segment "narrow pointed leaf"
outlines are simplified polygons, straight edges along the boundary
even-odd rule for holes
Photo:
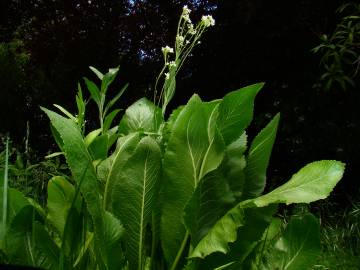
[[[104,112],[105,116],[107,113],[111,108],[119,99],[123,94],[127,88],[128,88],[129,84],[126,84],[119,92],[116,96],[109,101],[105,108]]]
[[[272,149],[276,136],[277,129],[280,117],[278,113],[270,122],[255,138],[252,143],[248,154],[247,161],[247,165],[245,169],[246,180],[245,182],[243,199],[253,198],[259,196],[264,190],[266,182],[266,173]]]
[[[74,121],[76,121],[76,118],[69,112],[64,108],[61,106],[56,104],[52,104],[57,108],[65,115]]]
[[[42,108],[44,112],[48,115],[53,126],[60,135],[63,142],[63,146],[67,161],[75,180],[78,184],[83,183],[80,187],[81,192],[86,202],[88,210],[93,220],[95,236],[94,237],[96,245],[97,260],[100,269],[105,269],[103,250],[105,245],[104,242],[103,231],[104,233],[103,214],[100,198],[100,193],[96,173],[92,163],[92,159],[83,140],[81,132],[78,126],[74,122],[59,115],[49,110]]]
[[[119,180],[115,185],[112,195],[113,206],[112,206],[114,214],[119,217],[126,230],[126,237],[127,257],[129,261],[130,270],[143,269],[145,262],[144,252],[145,245],[146,227],[151,221],[152,213],[156,197],[158,196],[159,183],[161,170],[161,154],[160,149],[155,140],[150,137],[145,137],[139,143],[133,155],[129,158],[122,171]]]
[[[90,93],[92,99],[99,105],[101,103],[101,99],[100,90],[98,88],[95,83],[84,77],[84,80],[86,84],[87,88]]]
[[[111,127],[111,125],[114,119],[120,111],[120,109],[116,109],[118,110],[114,110],[106,116],[104,121],[103,130],[104,132],[108,131]]]
[[[89,66],[90,70],[92,70],[100,80],[102,80],[104,76],[99,70],[94,67],[90,66],[90,68]]]
[[[118,67],[116,68],[110,68],[108,72],[103,76],[101,86],[101,93],[105,94],[106,93],[108,88],[110,85],[114,80],[118,73],[119,69]]]
[[[217,122],[222,135],[225,141],[226,145],[230,144],[242,134],[251,121],[253,116],[253,105],[255,97],[260,90],[264,86],[263,82],[258,84],[251,85],[229,93],[225,96],[220,104],[219,109],[219,116]]]

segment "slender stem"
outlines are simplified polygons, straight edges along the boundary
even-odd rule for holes
[[[188,241],[190,235],[188,231],[187,230],[183,240],[178,252],[174,261],[170,269],[171,270],[175,270],[180,259],[182,255]]]
[[[0,245],[1,247],[4,243],[5,232],[6,228],[7,218],[7,208],[8,198],[7,200],[8,194],[8,169],[9,149],[9,139],[8,137],[6,142],[5,159],[5,168],[4,173],[3,192],[3,202],[2,200],[3,205],[2,214],[3,212],[2,218],[2,222],[0,234]]]
[[[150,266],[150,270],[153,269],[154,259],[155,255],[156,243],[156,231],[155,233],[156,224],[155,215],[153,211],[152,216],[152,242],[151,251]]]

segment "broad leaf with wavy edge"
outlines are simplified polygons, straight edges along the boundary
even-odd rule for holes
[[[182,109],[173,126],[166,150],[164,155],[163,166],[163,175],[161,203],[162,210],[161,223],[161,235],[162,245],[165,256],[167,262],[170,263],[174,260],[184,238],[186,230],[183,221],[184,208],[202,177],[219,166],[223,157],[224,145],[220,134],[214,124],[216,121],[218,101],[210,103],[203,103],[197,95],[193,95],[186,106]]]
[[[289,204],[294,203],[309,203],[317,200],[326,198],[338,182],[342,177],[344,170],[344,164],[337,161],[332,161],[324,160],[311,163],[305,166],[286,183],[267,194],[254,199],[243,201],[233,208],[219,220],[209,232],[199,243],[194,249],[190,256],[191,258],[198,257],[203,258],[214,252],[220,252],[227,253],[229,249],[228,242],[234,242],[237,238],[236,232],[239,227],[244,225],[244,208],[263,207],[270,205],[270,204],[283,203]]]
[[[155,140],[150,137],[145,137],[140,141],[133,154],[126,163],[123,170],[120,174],[118,180],[115,184],[112,194],[112,206],[114,214],[119,217],[125,228],[126,246],[127,258],[129,261],[129,270],[143,269],[145,261],[144,254],[144,248],[146,231],[146,227],[151,221],[152,213],[155,201],[158,195],[159,183],[161,171],[161,152],[159,147]]]
[[[145,98],[141,98],[129,107],[127,108],[125,113],[120,122],[119,127],[119,132],[126,135],[132,132],[144,131],[147,132],[157,132],[161,123],[163,123],[163,118],[162,114],[161,109],[152,103],[152,102]]]
[[[63,142],[63,148],[67,162],[71,170],[73,176],[78,185],[81,183],[80,190],[86,202],[88,210],[91,216],[93,223],[95,235],[95,250],[97,262],[100,269],[105,269],[106,256],[104,253],[105,248],[104,237],[104,220],[99,187],[96,173],[92,163],[92,159],[88,151],[80,130],[75,122],[47,109],[43,108],[42,109],[49,117],[52,125],[59,134]]]
[[[245,180],[243,193],[243,199],[253,198],[259,196],[264,190],[266,182],[266,172],[270,158],[272,150],[273,145],[276,137],[277,129],[279,122],[280,118],[280,114],[277,114],[269,123],[255,138],[252,143],[247,157],[247,165],[245,169],[246,180]]]

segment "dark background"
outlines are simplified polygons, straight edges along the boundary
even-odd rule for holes
[[[9,133],[14,143],[21,146],[26,132],[26,121],[30,127],[30,145],[41,157],[54,146],[48,126],[48,121],[38,106],[51,107],[54,102],[74,112],[77,83],[85,76],[95,79],[87,67],[92,65],[105,72],[109,67],[120,66],[120,72],[116,83],[110,91],[111,96],[126,82],[131,84],[119,104],[120,108],[125,108],[142,96],[152,97],[152,88],[156,77],[162,66],[161,47],[167,45],[173,46],[177,22],[183,5],[187,4],[192,10],[191,17],[195,22],[204,14],[212,14],[217,24],[205,34],[201,45],[194,52],[179,75],[176,94],[169,109],[185,103],[195,91],[205,100],[220,98],[229,91],[257,82],[266,82],[266,86],[256,98],[254,123],[249,130],[250,137],[254,136],[277,112],[281,111],[281,123],[269,170],[270,187],[284,182],[295,172],[307,163],[318,159],[338,159],[347,164],[345,177],[332,195],[332,199],[347,204],[349,200],[358,198],[359,191],[360,143],[360,90],[358,86],[343,90],[335,86],[329,91],[312,88],[321,74],[319,67],[320,57],[310,51],[319,44],[321,34],[333,31],[340,18],[334,11],[343,1],[313,0],[292,1],[244,0],[207,1],[203,0],[179,1],[63,0],[0,0],[0,134]]]

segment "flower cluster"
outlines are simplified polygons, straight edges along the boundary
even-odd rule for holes
[[[164,55],[165,53],[165,55],[169,53],[173,53],[174,51],[174,49],[168,46],[164,46],[166,47],[162,47],[162,51]]]
[[[202,16],[201,21],[204,25],[206,27],[213,26],[215,25],[215,21],[211,15],[204,15],[206,16]]]
[[[204,15],[198,23],[194,25],[191,20],[190,17],[191,10],[185,5],[182,10],[178,25],[174,49],[168,46],[162,47],[162,51],[164,58],[164,65],[160,73],[155,82],[154,103],[158,93],[159,93],[158,106],[162,101],[162,106],[163,114],[166,109],[166,107],[170,100],[175,90],[175,77],[185,61],[190,54],[194,47],[201,43],[200,39],[203,33],[210,27],[215,25],[215,19],[210,15]],[[162,79],[164,79],[161,89],[158,89],[158,84]]]

